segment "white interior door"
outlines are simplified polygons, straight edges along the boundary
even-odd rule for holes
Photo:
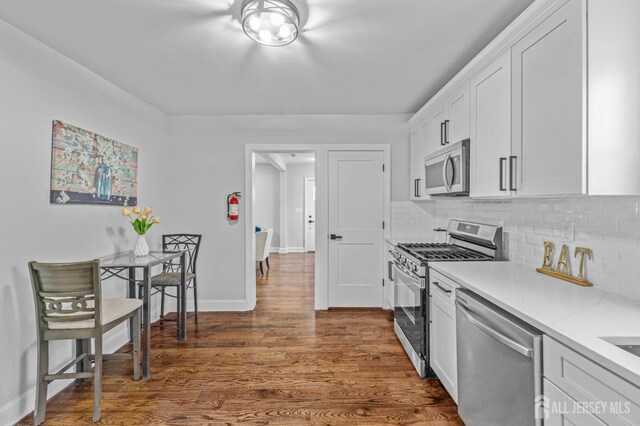
[[[383,151],[360,151],[356,152],[332,151],[329,155],[329,232],[331,236],[329,242],[329,264],[328,307],[381,307],[383,302],[382,282],[383,258],[383,214],[384,204]]]
[[[315,212],[315,205],[316,193],[315,178],[307,178],[305,180],[305,185],[304,194],[305,198],[304,203],[304,220],[305,238],[304,243],[306,252],[315,252],[315,237],[316,228],[315,223],[316,219]]]

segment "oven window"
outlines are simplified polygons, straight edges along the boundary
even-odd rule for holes
[[[426,290],[420,288],[417,281],[405,275],[396,268],[395,274],[394,318],[416,352],[424,356],[426,345],[426,335],[424,315],[424,308],[422,304]]]

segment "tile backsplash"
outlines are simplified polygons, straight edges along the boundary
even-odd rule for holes
[[[397,239],[423,237],[428,241],[443,241],[443,234],[434,232],[433,228],[446,226],[448,219],[461,219],[498,225],[504,228],[504,254],[508,260],[533,268],[541,266],[543,255],[543,241],[554,242],[556,261],[562,243],[562,225],[568,223],[573,224],[576,241],[567,243],[570,248],[572,273],[577,274],[577,258],[573,257],[574,246],[591,247],[594,258],[586,264],[587,277],[596,287],[640,300],[640,197],[572,197],[551,199],[472,200],[467,198],[438,199],[424,202],[392,201],[392,236]]]

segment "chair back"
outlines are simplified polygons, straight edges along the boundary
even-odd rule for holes
[[[163,246],[163,250],[168,251],[186,251],[186,273],[196,273],[196,263],[202,235],[196,234],[165,234],[162,236]],[[180,269],[179,260],[176,261],[169,264],[165,264],[165,272],[179,272]]]
[[[40,330],[49,330],[49,323],[94,320],[94,324],[99,324],[101,316],[100,311],[100,267],[99,260],[71,263],[41,263],[33,261],[28,263],[36,310],[36,320]]]
[[[262,261],[266,259],[269,255],[271,242],[273,235],[273,230],[274,229],[270,228],[264,231],[256,233],[256,261]]]

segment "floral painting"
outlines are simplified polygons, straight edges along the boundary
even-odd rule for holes
[[[52,140],[52,162],[50,196],[51,204],[99,204],[133,206],[137,205],[137,179],[138,149],[65,123],[54,121]]]

